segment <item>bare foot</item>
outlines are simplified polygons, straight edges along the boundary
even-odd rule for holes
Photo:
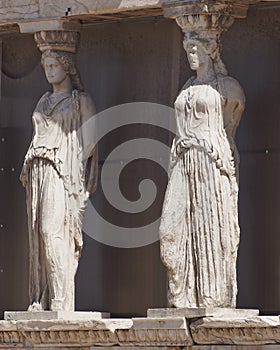
[[[41,303],[37,302],[33,302],[28,308],[28,311],[34,312],[43,311],[43,309]]]

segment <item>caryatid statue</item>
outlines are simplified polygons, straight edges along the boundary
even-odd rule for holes
[[[89,120],[96,114],[93,102],[89,95],[85,93],[73,57],[78,33],[73,31],[47,31],[35,33],[35,39],[39,48],[43,52],[41,62],[47,79],[52,87],[51,91],[46,92],[39,100],[32,116],[33,124],[33,137],[25,158],[21,176],[21,180],[26,190],[26,197],[29,231],[29,247],[30,311],[48,310],[57,311],[74,311],[74,280],[83,245],[82,232],[82,223],[83,215],[89,195],[95,191],[97,180],[97,148],[95,144],[95,135],[96,130],[92,130],[92,142],[85,138],[85,123],[89,123],[86,128],[88,133],[88,127],[94,124]]]
[[[190,66],[195,74],[186,81],[175,102],[177,133],[172,145],[169,180],[164,202],[160,227],[161,245],[161,256],[168,273],[168,299],[170,306],[178,308],[195,307],[219,307],[232,308],[236,307],[237,284],[236,277],[236,264],[240,233],[238,221],[238,178],[239,158],[234,139],[236,131],[244,109],[245,100],[243,92],[237,80],[229,76],[220,56],[220,35],[232,22],[232,18],[226,15],[205,13],[179,16],[175,19],[184,32],[184,46]]]

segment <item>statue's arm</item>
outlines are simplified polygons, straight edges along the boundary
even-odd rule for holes
[[[81,124],[81,129],[83,149],[84,159],[89,158],[92,154],[95,145],[96,139],[96,111],[94,103],[89,94],[85,93],[80,93],[80,102]]]
[[[234,140],[237,128],[241,119],[245,106],[245,96],[243,90],[238,81],[233,78],[229,77],[225,77],[223,80],[223,86],[225,94],[224,117],[224,126],[228,136]]]
[[[223,81],[224,95],[225,100],[224,109],[224,116],[223,114],[224,121],[224,125],[229,143],[232,151],[234,165],[237,182],[239,182],[239,165],[240,159],[238,150],[235,143],[235,137],[236,131],[242,116],[245,106],[245,96],[243,90],[237,80],[230,77],[225,77]]]
[[[81,132],[83,148],[83,158],[85,161],[85,174],[86,188],[89,194],[95,192],[97,186],[98,166],[98,155],[97,134],[97,130],[96,111],[95,106],[90,96],[86,93],[80,93],[80,102],[81,124]]]

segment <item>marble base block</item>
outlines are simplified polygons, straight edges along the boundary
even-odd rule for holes
[[[255,309],[243,309],[223,308],[199,307],[197,308],[170,308],[152,309],[148,309],[147,314],[147,318],[154,318],[183,317],[191,319],[191,318],[204,317],[218,317],[222,318],[249,317],[259,316],[259,310]]]
[[[151,346],[162,346],[177,347],[184,347],[193,345],[192,338],[187,320],[183,317],[176,317],[174,318],[132,318],[133,326],[129,329],[123,329],[117,331],[120,346],[136,346],[147,348]]]
[[[8,321],[34,320],[68,320],[72,321],[93,320],[99,320],[103,319],[110,318],[110,313],[102,312],[87,312],[65,311],[15,311],[17,312],[11,311],[6,311],[4,314],[4,319]]]

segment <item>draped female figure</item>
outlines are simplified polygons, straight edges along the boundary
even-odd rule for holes
[[[168,298],[170,306],[177,307],[235,307],[237,290],[236,275],[236,263],[239,240],[238,209],[238,171],[239,157],[234,140],[235,132],[241,117],[245,100],[241,87],[236,80],[228,76],[219,54],[219,48],[216,40],[202,41],[190,34],[185,39],[184,43],[191,69],[196,71],[196,75],[189,79],[179,94],[175,103],[177,134],[173,142],[171,153],[169,181],[165,196],[160,227],[161,247],[161,256],[168,273]]]
[[[65,53],[48,50],[42,54],[42,62],[48,82],[52,85],[52,92],[46,92],[40,99],[33,113],[33,137],[24,162],[21,176],[21,180],[26,189],[26,197],[29,232],[29,255],[30,303],[29,310],[33,311],[44,310],[74,310],[74,280],[83,243],[82,234],[82,220],[88,196],[96,190],[97,174],[97,149],[94,138],[95,129],[93,130],[91,143],[85,135],[85,124],[95,113],[94,105],[89,95],[84,92],[79,76],[72,57]]]

